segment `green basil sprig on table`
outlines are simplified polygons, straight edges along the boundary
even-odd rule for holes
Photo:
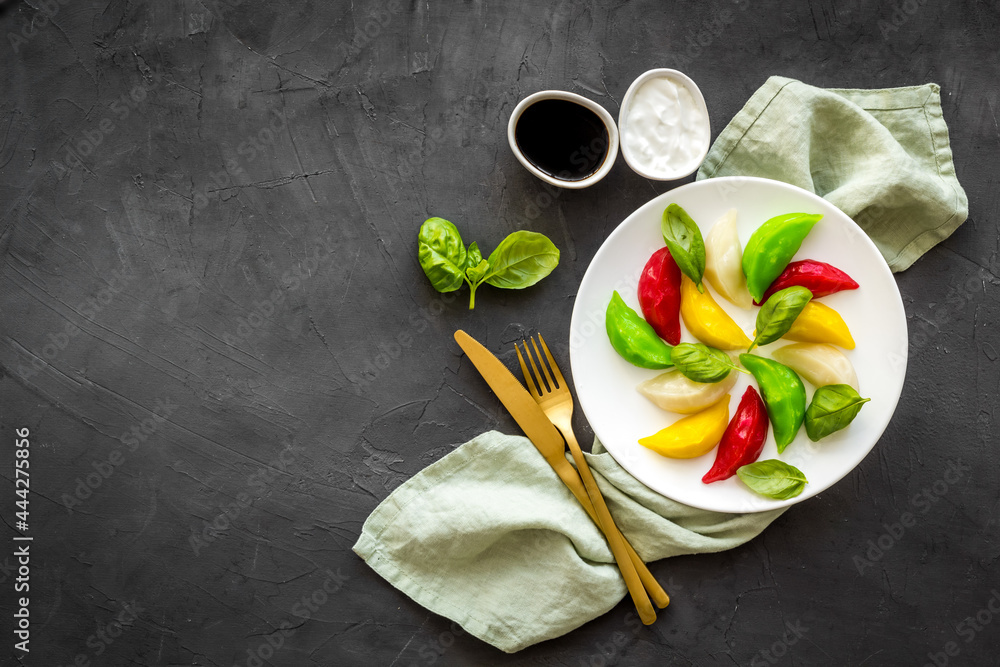
[[[459,289],[464,281],[471,288],[469,309],[475,308],[475,291],[483,282],[504,289],[522,289],[535,284],[548,275],[558,264],[561,252],[544,234],[521,230],[508,235],[490,255],[488,259],[484,259],[478,245],[474,242],[466,249],[458,229],[451,222],[434,216],[423,222],[418,235],[418,260],[433,287],[440,292],[450,292]]]
[[[686,377],[694,382],[707,383],[716,383],[725,379],[732,370],[745,371],[734,364],[729,356],[724,352],[700,343],[696,344],[684,342],[675,346],[671,352],[671,360],[676,368]]]
[[[762,496],[779,500],[786,500],[800,495],[808,482],[803,472],[792,465],[776,459],[768,459],[740,467],[737,471],[738,477],[752,490]]]
[[[800,286],[793,286],[777,292],[770,296],[761,308],[756,317],[756,331],[754,340],[748,349],[748,353],[758,346],[766,345],[779,339],[789,331],[798,316],[812,298],[812,293],[808,288]]]
[[[869,402],[871,398],[862,398],[854,388],[845,384],[835,384],[819,387],[816,391],[805,415],[805,424],[808,437],[815,442],[827,436],[848,426],[859,413],[864,403]]]
[[[700,293],[704,293],[704,288],[702,282],[706,264],[706,252],[703,238],[699,227],[682,207],[676,204],[670,204],[664,211],[661,223],[661,232],[665,243],[672,257],[682,272],[694,282]]]

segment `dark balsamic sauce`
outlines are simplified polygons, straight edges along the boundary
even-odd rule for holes
[[[607,129],[599,116],[593,111],[575,102],[557,99],[546,99],[534,103],[524,109],[515,126],[515,140],[519,149],[531,164],[544,173],[554,178],[569,181],[580,181],[592,176],[603,164],[608,152],[609,138]]]

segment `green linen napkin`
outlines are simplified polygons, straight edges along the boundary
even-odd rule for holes
[[[771,77],[750,99],[718,137],[697,174],[697,179],[725,176],[757,176],[787,182],[824,197],[854,219],[872,239],[894,272],[905,270],[925,252],[950,235],[968,216],[968,199],[956,176],[947,127],[942,112],[938,84],[875,90],[817,88],[789,78]]]
[[[508,653],[563,634],[611,610],[628,592],[602,533],[528,439],[490,431],[468,441],[397,488],[368,518],[354,549],[379,574],[423,606],[460,624],[466,631]],[[755,537],[784,510],[731,516],[693,508],[657,495],[626,472],[597,444],[594,454],[585,454],[615,521],[645,563],[676,555],[715,552],[733,548]]]
[[[508,653],[538,642],[561,635],[612,609],[628,592],[602,534],[527,438],[488,432],[464,444],[396,489],[367,519],[354,550],[379,574],[421,605],[460,624],[468,632]],[[717,138],[697,178],[727,175],[763,176],[788,182],[822,195],[854,218],[871,235],[894,271],[902,270],[933,245],[948,236],[967,216],[967,199],[956,179],[936,84],[887,90],[822,90],[787,78],[770,78]],[[597,441],[587,458],[618,525],[646,563],[675,555],[715,552],[742,545],[763,531],[784,510],[742,515],[715,513],[688,507],[655,493],[626,473]]]

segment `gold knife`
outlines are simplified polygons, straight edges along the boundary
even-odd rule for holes
[[[565,444],[561,435],[532,397],[499,359],[466,332],[459,330],[455,332],[455,339],[527,436],[581,504],[595,523],[604,530],[601,521],[576,469],[565,459]],[[644,623],[649,624],[655,620],[655,614],[646,591],[661,609],[669,604],[669,597],[612,521],[610,527],[611,535],[604,531],[611,546],[616,534],[624,550],[615,555],[623,575],[629,588]]]

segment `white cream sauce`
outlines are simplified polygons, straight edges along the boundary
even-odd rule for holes
[[[657,77],[643,82],[631,97],[621,139],[631,163],[652,175],[666,177],[686,174],[694,169],[708,145],[710,134],[709,120],[704,108],[684,84],[665,77]]]

